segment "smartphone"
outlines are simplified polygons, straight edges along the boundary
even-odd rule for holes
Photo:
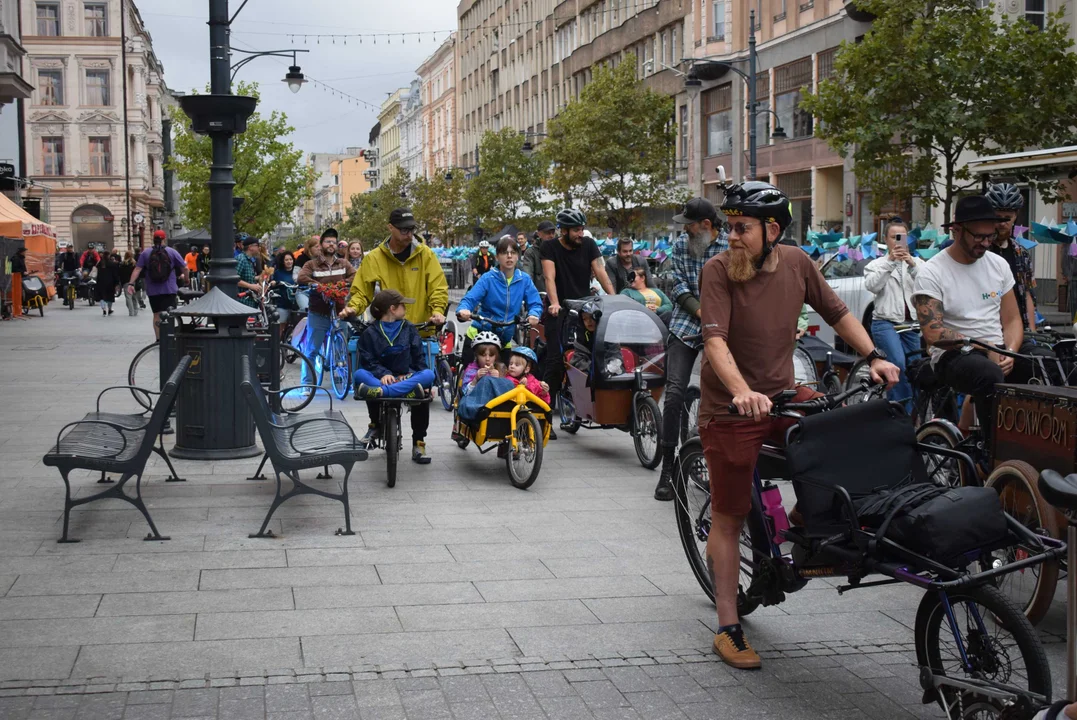
[[[901,235],[895,235],[895,244],[894,251],[906,250],[907,252],[907,248],[905,236]]]

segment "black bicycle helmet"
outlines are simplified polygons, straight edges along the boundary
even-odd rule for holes
[[[1008,210],[1017,211],[1024,207],[1024,199],[1017,187],[1015,185],[1007,183],[989,185],[986,196],[996,210]]]
[[[584,227],[587,223],[586,217],[581,211],[571,208],[567,208],[560,211],[556,216],[557,226],[564,229],[579,227]]]
[[[760,181],[748,181],[741,184],[734,184],[725,190],[725,198],[720,209],[728,217],[744,216],[757,218],[767,222],[776,222],[780,229],[778,237],[773,244],[767,242],[765,234],[762,251],[756,265],[760,269],[774,246],[781,240],[781,236],[792,221],[791,203],[783,192],[771,184]]]

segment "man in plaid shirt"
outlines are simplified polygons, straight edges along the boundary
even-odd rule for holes
[[[684,409],[684,397],[694,365],[702,346],[699,336],[701,331],[699,290],[698,279],[705,263],[714,256],[728,248],[726,233],[721,230],[720,216],[713,204],[704,198],[694,198],[687,203],[681,213],[673,218],[674,222],[683,225],[688,238],[675,241],[672,253],[672,270],[675,284],[670,294],[674,301],[674,309],[669,328],[666,357],[666,381],[663,414],[663,437],[661,474],[654,496],[656,500],[669,501],[673,499],[672,470]]]

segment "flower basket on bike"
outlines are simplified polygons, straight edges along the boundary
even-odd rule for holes
[[[656,314],[629,298],[620,296],[605,296],[597,298],[566,302],[561,341],[566,380],[560,395],[561,428],[573,434],[580,428],[615,428],[633,434],[638,458],[643,466],[652,469],[660,462],[661,416],[657,403],[665,383],[664,361],[666,328]]]

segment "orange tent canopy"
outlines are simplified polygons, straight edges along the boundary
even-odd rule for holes
[[[32,216],[4,195],[0,193],[0,236],[22,239],[27,249],[27,263],[29,271],[38,273],[47,285],[50,296],[54,294],[53,281],[53,261],[56,245],[56,235],[54,227]]]

